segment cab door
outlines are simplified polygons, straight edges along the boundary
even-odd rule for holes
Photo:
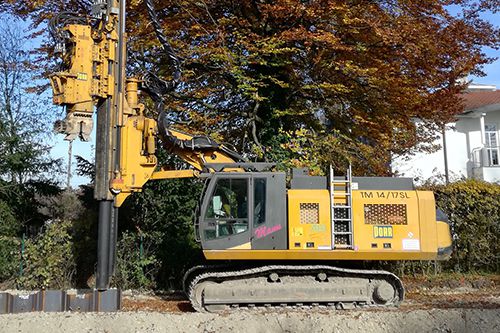
[[[250,175],[222,173],[213,176],[208,186],[202,206],[200,219],[200,234],[203,249],[211,250],[228,249],[251,249],[251,231],[249,211],[250,203]]]
[[[275,172],[252,173],[251,186],[252,195],[250,203],[252,227],[251,244],[253,250],[279,250],[287,249],[287,239],[288,235],[287,228],[286,201],[287,203],[286,192],[286,177],[285,173]]]

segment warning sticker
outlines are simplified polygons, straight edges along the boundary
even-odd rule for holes
[[[294,234],[295,237],[302,236],[303,236],[303,228],[301,227],[297,227],[299,228],[293,228]]]
[[[403,238],[402,243],[403,250],[420,250],[420,243],[418,239],[404,239]]]

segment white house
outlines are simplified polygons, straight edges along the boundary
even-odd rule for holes
[[[500,121],[500,91],[494,86],[488,85],[470,84],[463,96],[465,107],[464,112],[456,117],[456,122],[447,124],[444,134],[439,132],[439,143],[442,148],[433,154],[420,153],[414,156],[398,157],[393,160],[393,171],[399,175],[416,178],[419,182],[433,177],[440,176],[452,180],[464,177],[481,179],[490,182],[500,182],[500,143],[499,139]]]

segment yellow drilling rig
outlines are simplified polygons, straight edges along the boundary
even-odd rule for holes
[[[93,114],[97,113],[95,199],[99,201],[97,289],[106,291],[113,271],[117,233],[118,209],[130,194],[140,192],[145,183],[151,180],[187,177],[205,178],[205,185],[195,219],[195,232],[207,261],[224,265],[196,266],[185,274],[185,290],[197,311],[215,311],[240,307],[313,305],[325,305],[337,308],[399,305],[405,295],[401,280],[390,272],[339,267],[331,263],[391,260],[444,260],[451,254],[451,234],[446,216],[436,209],[433,193],[428,191],[416,191],[411,179],[383,177],[352,177],[350,167],[344,175],[335,176],[330,168],[329,177],[309,176],[307,169],[293,169],[289,185],[285,173],[276,171],[272,163],[250,163],[228,146],[215,142],[206,136],[196,136],[173,129],[162,109],[158,120],[146,117],[137,93],[143,89],[161,105],[161,96],[144,87],[144,79],[126,77],[127,52],[125,26],[125,0],[97,0],[93,5],[91,17],[80,17],[62,13],[51,22],[51,30],[57,41],[56,52],[62,58],[60,71],[51,76],[54,103],[66,107],[66,118],[56,123],[56,130],[65,134],[67,140],[89,140],[93,125]],[[168,170],[159,166],[155,154],[159,140],[170,153],[178,156],[191,166],[184,170]],[[151,1],[145,0],[150,17],[166,53],[176,62],[175,54],[163,35]]]

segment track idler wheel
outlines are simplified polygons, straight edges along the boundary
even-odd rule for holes
[[[396,291],[393,286],[389,283],[385,281],[380,281],[374,288],[373,294],[374,298],[374,299],[377,303],[378,304],[385,304],[389,303],[394,300],[394,299],[396,295]]]

